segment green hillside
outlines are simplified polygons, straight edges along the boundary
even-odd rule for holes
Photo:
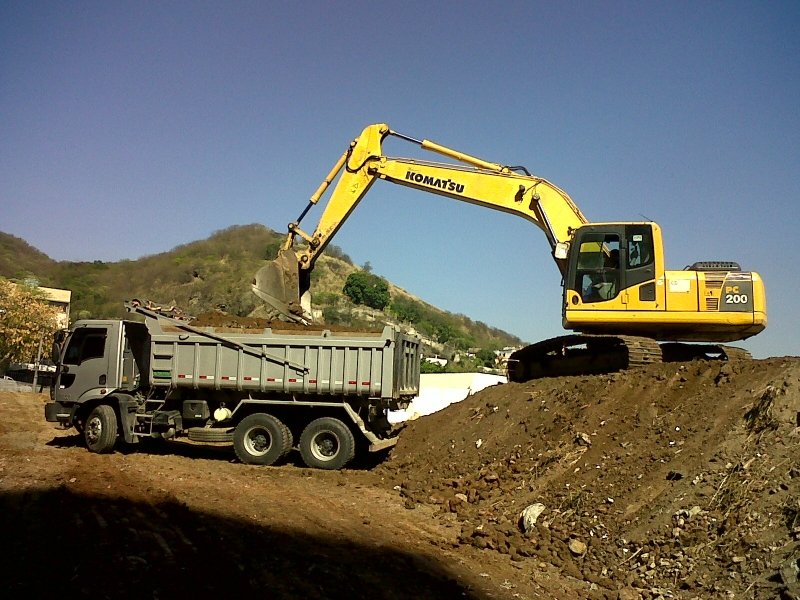
[[[43,273],[53,268],[57,263],[46,255],[23,240],[12,235],[0,232],[0,276],[10,279],[22,280],[36,273]]]
[[[123,301],[135,298],[149,299],[162,304],[174,304],[190,315],[218,309],[237,316],[270,316],[261,302],[250,290],[253,275],[267,260],[275,257],[285,237],[261,225],[233,226],[215,233],[207,239],[179,246],[167,252],[119,262],[57,262],[18,238],[0,232],[0,276],[17,280],[33,277],[42,285],[73,290],[72,318],[120,318],[125,316]],[[333,324],[366,325],[396,324],[422,337],[431,351],[445,356],[472,348],[488,350],[521,343],[517,337],[462,315],[456,315],[437,309],[386,281],[392,299],[383,311],[352,303],[343,291],[348,276],[360,270],[339,247],[330,246],[317,263],[312,279],[313,306],[316,320]]]

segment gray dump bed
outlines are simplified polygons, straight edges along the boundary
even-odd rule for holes
[[[358,396],[389,399],[407,398],[418,395],[420,356],[419,340],[387,326],[380,332],[341,332],[301,330],[237,330],[190,327],[173,319],[147,318],[146,325],[150,335],[149,382],[152,387],[185,387],[197,389],[270,392],[308,396]]]

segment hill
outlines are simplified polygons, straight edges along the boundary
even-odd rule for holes
[[[36,278],[42,285],[73,290],[72,318],[125,318],[123,302],[135,297],[178,306],[191,316],[219,309],[236,316],[270,316],[250,288],[253,275],[268,260],[276,257],[285,237],[261,225],[233,226],[214,233],[207,239],[178,246],[170,251],[133,260],[113,262],[57,262],[19,238],[0,233],[0,275],[13,279]],[[462,315],[454,315],[425,303],[404,290],[387,282],[392,301],[382,312],[352,303],[342,291],[348,276],[360,270],[340,248],[330,245],[318,262],[311,279],[315,318],[322,322],[352,326],[395,324],[420,335],[432,352],[446,355],[471,348],[494,349],[522,343],[517,337]]]
[[[37,273],[43,273],[53,268],[57,263],[45,254],[27,243],[22,239],[0,231],[0,276],[10,279],[22,280]]]

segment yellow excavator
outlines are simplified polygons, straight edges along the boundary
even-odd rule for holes
[[[290,320],[306,323],[311,320],[310,275],[318,257],[370,188],[379,179],[521,216],[539,227],[547,237],[563,280],[563,327],[576,333],[539,342],[516,351],[509,359],[509,379],[520,382],[543,376],[604,373],[654,362],[704,358],[728,360],[749,358],[747,351],[720,344],[747,339],[766,328],[766,299],[763,281],[757,273],[744,271],[735,262],[697,262],[681,271],[665,270],[661,228],[654,222],[590,223],[566,192],[519,166],[505,166],[476,158],[427,140],[418,140],[391,130],[386,124],[374,124],[352,142],[314,194],[296,222],[290,224],[288,236],[277,258],[256,272],[252,291]],[[382,143],[388,135],[403,139],[459,163],[443,163],[383,156]],[[302,231],[299,224],[339,174],[339,179],[312,234]],[[295,251],[295,242],[298,236],[308,243]]]

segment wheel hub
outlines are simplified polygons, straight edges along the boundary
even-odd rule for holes
[[[102,433],[102,425],[101,420],[97,417],[92,417],[86,424],[85,431],[88,439],[90,443],[94,444],[98,442]]]
[[[268,452],[272,445],[272,438],[269,432],[262,428],[252,428],[245,436],[244,442],[248,452],[255,456],[262,456]]]
[[[331,432],[320,432],[315,437],[311,445],[311,449],[314,456],[320,460],[327,461],[335,458],[339,451],[339,442],[337,437]]]

